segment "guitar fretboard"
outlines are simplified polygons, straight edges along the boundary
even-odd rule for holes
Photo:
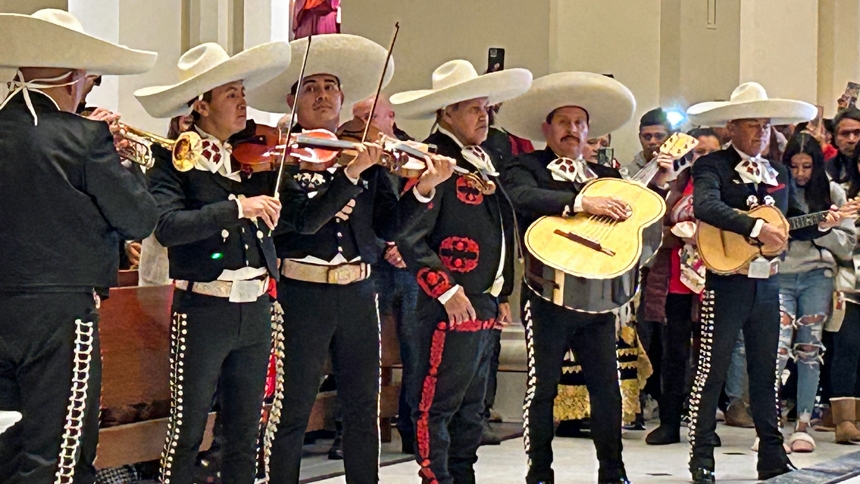
[[[795,230],[805,228],[819,223],[825,220],[828,211],[821,211],[799,216],[788,218],[789,226],[789,230]]]

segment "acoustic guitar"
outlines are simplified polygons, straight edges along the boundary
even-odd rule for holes
[[[786,243],[779,246],[759,242],[746,236],[718,228],[703,222],[699,221],[696,236],[696,242],[699,254],[706,267],[712,272],[722,275],[729,275],[741,273],[747,269],[752,260],[760,256],[767,258],[776,257],[787,249],[789,232],[818,224],[826,218],[828,211],[816,212],[786,219],[780,210],[772,206],[762,205],[747,212],[739,211],[757,219],[762,219],[778,228],[786,237]],[[839,210],[849,217],[857,213],[857,197],[844,205]]]
[[[607,216],[599,216],[580,213],[570,217],[546,216],[535,221],[526,232],[525,243],[529,251],[544,267],[543,279],[549,283],[544,285],[540,295],[558,305],[585,312],[599,313],[614,310],[630,301],[638,289],[640,265],[646,263],[656,252],[662,241],[662,220],[666,207],[663,197],[646,187],[660,168],[655,158],[630,180],[607,178],[591,180],[583,187],[581,194],[585,197],[614,197],[625,201],[632,210],[625,221],[616,221]],[[696,139],[682,133],[675,133],[665,142],[659,151],[678,159],[692,150],[698,144]]]

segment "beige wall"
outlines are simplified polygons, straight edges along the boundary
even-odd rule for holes
[[[541,77],[549,72],[548,50],[549,0],[439,0],[348,0],[343,3],[343,32],[365,36],[387,47],[396,21],[400,22],[401,29],[394,52],[395,74],[386,92],[392,93],[406,90],[430,88],[432,70],[451,59],[467,59],[481,72],[486,68],[488,47],[506,47],[506,67],[524,67]],[[413,136],[422,139],[429,133],[430,123],[401,120],[397,123]]]
[[[818,65],[818,101],[825,109],[825,116],[832,117],[836,110],[836,101],[843,93],[848,81],[860,82],[860,2],[837,0],[819,0]]]
[[[68,4],[68,0],[0,0],[0,12],[7,13],[31,14],[43,8],[67,9]]]
[[[626,165],[640,148],[638,142],[638,118],[660,103],[660,66],[661,0],[552,0],[552,37],[550,57],[550,68],[552,72],[572,70],[612,74],[632,91],[637,101],[637,108],[634,120],[613,135],[613,145],[619,160]]]

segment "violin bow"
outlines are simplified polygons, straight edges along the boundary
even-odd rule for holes
[[[305,75],[305,71],[310,52],[313,34],[308,37],[308,44],[304,57],[296,90],[296,95],[291,110],[286,132],[286,144],[279,165],[278,173],[273,197],[279,200],[279,190],[285,163],[287,158],[291,152],[291,147],[289,140],[293,129],[297,120],[297,101],[299,93],[302,87]]]
[[[368,117],[361,140],[362,143],[366,142],[376,106],[381,92],[387,71],[387,69],[393,53],[393,49],[399,32],[400,27],[399,22],[396,22],[393,36],[390,43],[380,79],[377,88]]]

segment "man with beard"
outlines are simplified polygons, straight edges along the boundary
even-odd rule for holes
[[[381,152],[378,145],[368,143],[358,147],[359,156],[344,168],[336,165],[323,170],[304,168],[284,174],[282,195],[283,216],[274,238],[282,273],[277,295],[284,309],[284,376],[279,385],[286,389],[274,405],[283,409],[274,437],[270,482],[277,484],[297,484],[299,479],[303,439],[327,358],[331,356],[343,422],[343,454],[346,477],[349,483],[370,484],[378,482],[379,433],[378,422],[379,364],[379,323],[370,267],[379,259],[378,239],[394,240],[400,225],[397,195],[386,170],[376,165]],[[281,75],[249,93],[249,105],[268,112],[287,112],[295,105],[297,130],[337,130],[341,107],[364,99],[375,91],[387,56],[384,48],[365,38],[343,34],[313,37],[304,78],[299,86],[300,63],[296,62]],[[436,158],[417,184],[429,192],[450,173],[449,161]],[[303,58],[308,47],[308,38],[291,42],[294,58]],[[385,85],[393,73],[393,61],[386,71]]]
[[[436,146],[440,154],[456,159],[459,165],[457,175],[440,185],[434,193],[417,188],[406,193],[401,203],[424,208],[422,216],[409,227],[398,242],[403,257],[421,289],[418,300],[419,327],[411,344],[415,349],[418,366],[408,370],[423,380],[421,385],[412,383],[405,389],[416,427],[419,474],[425,484],[467,484],[475,482],[474,467],[483,427],[484,400],[492,353],[491,332],[497,324],[511,321],[507,298],[513,286],[513,261],[516,250],[513,210],[498,182],[493,160],[478,146],[486,139],[488,126],[488,107],[516,96],[527,90],[533,76],[525,69],[512,69],[479,76],[471,63],[455,59],[441,66],[433,73],[432,89],[398,93],[390,98],[399,116],[417,119],[435,119],[439,128],[424,141]]]
[[[538,218],[549,215],[566,216],[581,212],[625,220],[631,207],[618,198],[584,196],[579,192],[589,180],[604,177],[622,178],[618,169],[587,163],[583,156],[588,136],[599,137],[618,129],[630,120],[635,108],[635,101],[631,92],[617,80],[597,74],[582,72],[563,72],[537,79],[527,93],[506,104],[500,120],[512,133],[536,141],[546,141],[548,148],[515,158],[504,177],[519,218],[521,234]],[[622,407],[617,367],[615,315],[611,312],[594,314],[556,304],[543,298],[544,267],[531,253],[526,253],[526,281],[528,289],[525,318],[530,379],[525,401],[525,445],[529,460],[527,484],[549,484],[555,482],[552,467],[553,407],[566,351],[570,348],[582,368],[591,403],[591,432],[599,462],[598,483],[628,483],[622,457],[621,429]],[[574,173],[553,171],[553,162],[563,157],[574,163]],[[660,160],[661,171],[654,183],[662,186],[670,161]]]

